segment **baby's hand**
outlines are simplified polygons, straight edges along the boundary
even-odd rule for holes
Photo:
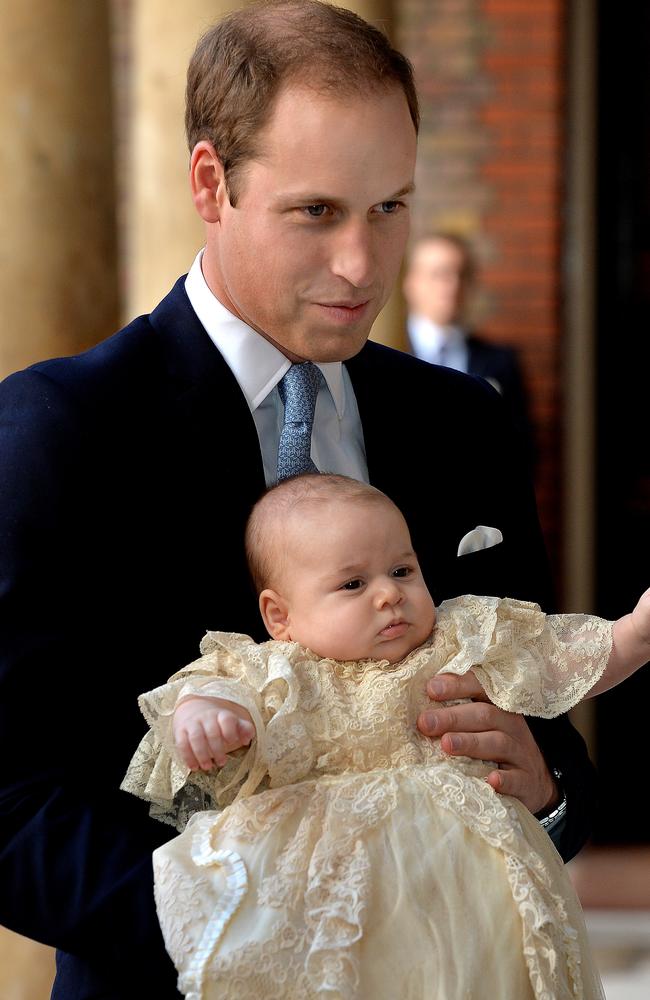
[[[175,744],[181,758],[190,770],[210,770],[214,765],[225,766],[226,754],[250,743],[256,733],[249,713],[242,707],[229,701],[211,697],[192,696],[183,700],[174,711],[172,725]]]
[[[650,647],[650,587],[642,595],[631,614],[631,618],[632,624],[639,639]]]

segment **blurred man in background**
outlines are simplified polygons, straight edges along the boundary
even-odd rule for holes
[[[529,417],[527,399],[517,354],[512,347],[497,345],[477,335],[465,326],[466,305],[476,282],[477,269],[470,245],[461,237],[452,233],[435,232],[417,239],[410,251],[403,289],[408,308],[408,336],[412,353],[420,359],[484,378],[502,395],[522,440],[522,445],[532,464],[534,455],[534,436]]]

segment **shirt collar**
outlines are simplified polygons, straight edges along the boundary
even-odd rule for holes
[[[255,410],[266,398],[287,371],[291,364],[284,354],[247,324],[230,312],[210,290],[202,272],[201,262],[203,249],[198,253],[186,278],[185,286],[191,305],[210,338],[222,355],[238,382],[251,411]],[[318,363],[332,396],[339,419],[343,418],[345,407],[345,394],[341,362]]]
[[[436,353],[443,345],[452,348],[460,345],[464,339],[464,332],[459,326],[453,325],[444,326],[434,323],[426,317],[421,315],[410,315],[408,319],[408,330],[410,338],[426,345]]]

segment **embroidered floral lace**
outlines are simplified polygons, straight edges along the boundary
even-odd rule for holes
[[[420,736],[414,720],[428,701],[424,685],[435,672],[463,673],[472,668],[492,701],[506,710],[551,717],[573,707],[602,675],[611,647],[611,623],[583,615],[544,616],[535,604],[469,596],[442,604],[431,640],[399,663],[325,661],[294,643],[258,644],[239,634],[209,633],[202,642],[200,658],[139,701],[150,728],[135,754],[121,787],[149,801],[152,815],[184,831],[155,853],[156,900],[167,947],[180,973],[179,984],[188,997],[339,997],[344,998],[446,996],[443,975],[439,992],[422,993],[422,974],[394,952],[392,965],[382,965],[390,945],[384,911],[395,906],[394,921],[412,920],[413,954],[426,948],[434,921],[451,952],[456,932],[470,934],[484,895],[491,907],[483,923],[515,920],[512,967],[521,964],[528,994],[538,1000],[601,996],[595,972],[585,965],[586,941],[579,908],[552,843],[518,801],[496,795],[484,780],[490,763],[445,756],[438,743]],[[258,733],[250,747],[230,755],[226,766],[209,773],[190,773],[175,756],[170,721],[179,700],[193,693],[224,698],[246,707]],[[515,995],[508,971],[497,972],[504,979],[484,993],[457,995]],[[462,852],[478,852],[478,879]],[[384,970],[374,986],[370,966]],[[427,892],[420,908],[415,902],[419,891]]]

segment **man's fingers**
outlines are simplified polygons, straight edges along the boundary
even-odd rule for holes
[[[437,706],[425,709],[418,717],[417,726],[424,735],[435,737],[450,732],[479,732],[504,728],[515,724],[510,720],[515,718],[503,712],[488,702],[468,702],[460,705],[450,706]]]
[[[508,795],[517,798],[530,808],[530,804],[527,802],[526,787],[526,772],[514,768],[512,769],[505,769],[493,770],[486,778],[487,783],[500,795]]]
[[[446,732],[442,737],[440,745],[443,751],[449,755],[470,757],[476,759],[507,763],[511,766],[516,765],[516,760],[518,747],[515,742],[506,734],[499,730],[488,732],[453,733]]]
[[[516,797],[533,813],[538,813],[557,800],[558,790],[524,717],[501,710],[486,699],[482,688],[470,671],[462,677],[451,675],[438,675],[428,681],[427,690],[432,699],[447,702],[463,698],[475,699],[457,704],[433,704],[421,712],[417,720],[417,727],[423,735],[439,739],[444,753],[497,763],[501,766],[489,773],[487,780],[496,792]]]
[[[427,684],[427,692],[433,701],[445,701],[466,698],[470,698],[483,701],[488,701],[487,696],[483,688],[471,670],[463,675],[439,674],[431,678]]]
[[[487,775],[486,782],[497,792],[504,795],[502,772],[499,770],[494,770]]]

